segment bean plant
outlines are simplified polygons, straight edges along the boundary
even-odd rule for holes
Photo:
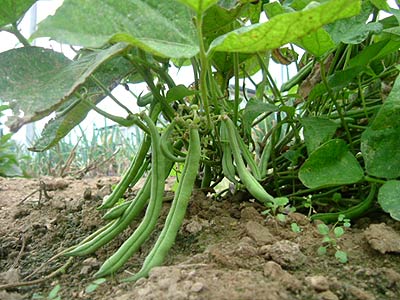
[[[0,98],[11,106],[15,114],[7,121],[14,132],[25,124],[38,120],[54,112],[55,116],[44,129],[40,137],[31,147],[31,151],[44,151],[54,146],[93,110],[122,126],[137,126],[145,135],[138,150],[112,194],[105,198],[98,209],[105,212],[109,223],[63,253],[68,256],[91,255],[116,237],[145,211],[137,227],[115,253],[104,262],[95,276],[102,277],[116,273],[142,246],[153,232],[160,216],[166,179],[173,168],[182,170],[173,201],[161,233],[139,271],[126,280],[136,280],[147,275],[153,267],[162,264],[178,233],[193,189],[211,190],[226,179],[238,190],[246,190],[251,198],[268,208],[280,199],[294,208],[312,207],[311,219],[335,223],[340,214],[352,220],[372,210],[381,208],[395,219],[400,220],[398,194],[400,187],[400,117],[400,82],[398,78],[400,10],[383,0],[335,0],[313,1],[307,0],[265,1],[243,0],[129,0],[125,1],[65,0],[57,12],[40,23],[36,32],[28,40],[17,30],[21,17],[35,1],[7,0],[0,8],[0,28],[19,37],[21,47],[0,53]],[[145,82],[149,91],[143,91],[129,108],[112,95],[112,89],[121,84],[127,88],[137,82]],[[69,46],[77,53],[72,61],[54,50],[31,46],[30,41],[40,37],[47,37]],[[276,82],[270,68],[271,59],[280,65],[294,65],[298,72],[281,85]],[[194,81],[188,87],[172,79],[170,71],[172,65],[191,68]],[[126,115],[116,115],[97,106],[107,95],[123,108]],[[145,183],[133,200],[119,203],[128,187],[135,185],[142,176],[146,176]],[[140,114],[131,113],[135,104],[143,108]],[[249,93],[249,84],[255,87],[254,93]]]

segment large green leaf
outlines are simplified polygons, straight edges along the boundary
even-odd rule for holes
[[[327,52],[335,47],[335,44],[328,33],[323,28],[319,28],[318,30],[307,35],[299,39],[295,43],[307,51],[316,56],[321,56]],[[267,15],[270,19],[275,16],[293,11],[293,9],[288,7],[283,6],[278,2],[272,2],[264,5],[264,9]],[[292,6],[294,4],[296,7],[296,4],[292,2]],[[302,10],[305,7],[301,7]],[[306,6],[306,4],[302,3]]]
[[[183,3],[193,9],[194,11],[199,12],[203,12],[213,5],[219,1],[217,0],[178,0],[178,1]]]
[[[277,15],[267,22],[240,28],[215,39],[210,46],[211,51],[245,52],[249,53],[277,48],[289,42],[293,42],[306,36],[322,27],[322,26],[335,21],[339,19],[354,16],[359,12],[361,5],[360,0],[330,0],[317,6],[301,11]]]
[[[378,201],[384,211],[390,214],[393,219],[400,221],[400,197],[399,199],[400,191],[400,181],[396,180],[392,180],[386,182],[380,189],[378,195]]]
[[[331,139],[336,130],[340,126],[331,120],[323,118],[315,117],[307,117],[301,119],[301,123],[304,129],[304,136],[305,142],[307,149],[308,154],[310,154],[323,143]]]
[[[74,80],[67,76],[64,78],[59,74],[72,62],[61,54],[53,51],[37,47],[25,47],[7,51],[0,54],[0,98],[5,102],[9,102],[10,106],[14,110],[14,115],[19,116],[21,111],[25,114],[21,119],[18,118],[9,125],[14,130],[18,130],[23,124],[40,119],[46,116],[54,110],[59,102],[69,90],[71,86],[69,81]]]
[[[311,154],[299,170],[299,178],[305,186],[312,188],[316,188],[328,186],[350,184],[360,181],[363,177],[363,170],[356,159],[348,149],[347,145],[343,140],[337,139],[329,141],[322,145],[313,152]]]
[[[356,16],[343,20],[339,20],[332,24],[327,25],[325,27],[331,36],[333,40],[337,43],[341,42],[351,44],[356,44],[360,43],[366,39],[371,32],[374,33],[381,31],[383,29],[382,24],[378,23],[367,23],[373,8],[371,4],[367,1],[363,1],[361,13]]]
[[[2,0],[0,6],[0,27],[1,27],[8,24],[12,24],[18,21],[29,9],[37,0]]]
[[[18,130],[21,126],[27,123],[38,120],[48,115],[55,110],[73,94],[100,65],[112,57],[126,50],[128,45],[120,43],[102,51],[96,51],[76,61],[71,61],[61,54],[53,51],[37,47],[26,47],[11,50],[0,54],[0,98],[6,102],[9,102],[14,111],[14,115],[18,116],[20,111],[24,112],[24,117],[14,117],[9,123],[10,128],[14,131]]]
[[[46,125],[42,132],[40,137],[29,150],[34,151],[43,151],[48,149],[57,144],[59,140],[65,136],[77,125],[84,120],[89,112],[93,108],[86,102],[80,101],[75,96],[71,96],[66,103],[64,103],[56,113],[56,117],[50,120]],[[123,77],[127,74],[132,72],[132,68],[126,60],[120,56],[116,56],[103,64],[93,73],[94,77],[110,90],[117,86]],[[95,104],[97,104],[107,96],[106,92],[101,89],[92,78],[92,76],[86,80],[81,89],[83,96],[89,101]],[[67,113],[59,113],[63,111],[67,111]]]
[[[367,172],[371,175],[390,179],[394,179],[400,176],[400,89],[400,76],[396,80],[391,92],[385,102],[377,113],[377,115],[371,124],[363,133],[361,137],[361,148],[365,163]]]
[[[141,0],[128,0],[124,1],[114,0],[101,1],[93,0],[65,0],[54,16],[49,17],[39,25],[39,29],[33,37],[48,36],[57,41],[86,47],[99,47],[108,42],[126,42],[141,48],[156,55],[176,58],[191,57],[197,54],[199,50],[196,34],[192,19],[192,14],[189,8],[177,1]]]

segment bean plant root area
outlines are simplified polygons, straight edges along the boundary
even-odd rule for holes
[[[337,241],[337,249],[327,247],[326,255],[318,255],[318,249],[324,242],[315,222],[310,222],[307,216],[297,212],[288,214],[283,221],[260,213],[265,209],[241,193],[217,201],[202,191],[196,191],[193,195],[182,227],[164,265],[153,269],[148,278],[143,278],[135,282],[123,282],[123,279],[133,274],[139,269],[162,227],[170,204],[167,191],[163,215],[155,232],[137,254],[133,256],[119,273],[97,282],[93,276],[105,260],[113,254],[138,224],[133,221],[131,228],[92,255],[84,257],[76,257],[71,260],[64,256],[47,261],[61,251],[79,242],[104,224],[101,218],[102,212],[96,209],[119,178],[107,177],[78,180],[46,177],[39,179],[0,178],[0,300],[37,299],[112,299],[116,300],[143,299],[225,299],[233,300],[258,299],[274,300],[297,299],[322,299],[327,300],[344,299],[361,300],[384,299],[400,299],[400,223],[383,214],[369,215],[355,221]],[[341,263],[335,257],[335,252],[338,248],[347,253],[348,263]],[[137,191],[133,189],[127,192],[126,197],[133,197]],[[23,287],[19,283],[33,281]],[[297,225],[294,231],[293,222]]]

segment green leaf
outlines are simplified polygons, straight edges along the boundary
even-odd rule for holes
[[[308,154],[310,154],[323,143],[331,139],[336,130],[340,126],[331,120],[323,118],[317,117],[304,117],[300,121],[304,128],[304,136],[305,142],[307,149]]]
[[[341,185],[354,183],[360,181],[363,177],[363,170],[354,156],[348,151],[347,145],[343,140],[335,139],[329,141],[322,145],[313,152],[311,154],[299,170],[299,178],[305,186],[312,188],[316,188],[335,185]]]
[[[278,111],[278,109],[275,105],[263,102],[264,101],[258,100],[253,98],[248,101],[243,111],[243,123],[244,129],[247,134],[250,134],[250,132],[252,125],[253,121],[261,114],[265,112],[271,112]]]
[[[0,10],[0,27],[2,27],[6,25],[16,23],[29,9],[37,0],[3,0],[1,1]]]
[[[349,44],[356,44],[360,43],[366,39],[370,33],[378,33],[383,29],[382,24],[378,23],[368,23],[368,18],[369,18],[373,8],[369,2],[363,1],[361,13],[353,17],[341,20],[339,20],[332,24],[327,25],[325,27],[331,36],[333,40],[337,43],[341,42]]]
[[[396,180],[392,180],[387,182],[379,189],[378,196],[378,202],[382,208],[385,212],[389,213],[392,218],[400,222],[400,197],[399,199],[400,191],[400,181]]]
[[[349,60],[349,65],[348,63],[349,68],[359,66],[364,67],[370,65],[373,61],[381,59],[391,53],[397,52],[400,47],[400,40],[392,39],[385,39],[374,43],[366,47],[357,55]]]
[[[363,133],[361,137],[361,149],[368,174],[379,177],[390,179],[394,179],[400,176],[400,118],[400,77],[398,77],[395,82],[391,92],[386,100],[378,112],[375,118],[367,129]]]
[[[317,226],[318,232],[322,235],[328,235],[329,233],[329,227],[325,224],[318,224]]]
[[[33,36],[38,37],[47,36],[59,42],[88,47],[100,47],[109,42],[126,42],[158,56],[175,58],[192,57],[197,54],[199,50],[196,32],[192,19],[192,13],[186,6],[177,1],[141,0],[128,0],[124,1],[114,0],[103,1],[91,0],[65,0],[54,16],[50,16],[40,24],[38,30]]]
[[[339,19],[353,16],[359,12],[360,8],[360,0],[331,0],[314,7],[301,11],[277,15],[267,22],[240,28],[217,38],[210,44],[210,51],[217,51],[240,52],[251,53],[271,49],[278,48],[286,43],[293,42],[312,33],[324,25],[335,21]]]
[[[26,47],[11,50],[0,54],[0,98],[7,102],[8,101],[16,116],[23,112],[24,116],[9,122],[10,129],[14,131],[18,130],[24,124],[38,120],[48,115],[69,99],[98,67],[106,61],[127,49],[127,45],[120,43],[102,51],[95,51],[74,62],[71,61],[61,54],[53,51],[37,47]]]
[[[381,10],[390,11],[390,7],[387,2],[387,0],[369,0],[375,7]]]
[[[199,92],[197,91],[192,89],[188,89],[186,86],[182,85],[179,85],[172,88],[167,92],[166,99],[168,102],[172,101],[179,100],[183,99],[185,97],[197,94]]]
[[[342,236],[345,232],[343,228],[341,227],[335,227],[334,230],[335,237],[338,238]]]
[[[54,299],[57,295],[61,288],[61,285],[59,284],[57,284],[50,292],[48,296],[49,299]]]
[[[39,152],[48,149],[57,144],[59,140],[66,136],[73,128],[86,118],[87,115],[92,108],[85,102],[79,102],[79,99],[72,96],[60,108],[57,116],[48,122],[42,132],[40,137],[29,150]],[[118,56],[108,61],[99,67],[93,74],[100,82],[111,90],[118,84],[125,74],[131,73],[131,66],[121,57]],[[90,101],[96,105],[108,95],[105,92],[97,86],[95,82],[90,77],[81,88],[86,91],[84,95]],[[62,115],[61,111],[69,110],[68,112]]]
[[[301,47],[312,54],[318,57],[324,54],[335,47],[336,45],[330,36],[325,29],[321,28],[314,32],[313,32],[295,42]]]
[[[321,255],[325,255],[327,251],[327,248],[322,246],[320,246],[317,250],[318,255],[323,256]]]
[[[335,43],[332,40],[329,34],[322,28],[321,28],[314,32],[313,32],[295,42],[298,45],[307,51],[316,56],[321,56],[327,52],[335,47]],[[290,8],[284,7],[278,2],[272,2],[264,6],[264,10],[266,11],[268,18],[272,18],[274,16],[288,12],[292,11]]]
[[[200,13],[203,12],[213,5],[219,1],[217,0],[177,0],[182,3],[183,3],[191,8],[195,11]]]
[[[21,110],[24,114],[21,124],[11,124],[13,130],[19,129],[23,124],[40,119],[46,116],[58,106],[60,101],[71,88],[71,84],[68,84],[71,79],[68,75],[63,78],[65,74],[60,75],[64,69],[71,62],[63,55],[54,51],[36,47],[25,47],[7,51],[0,54],[0,97],[4,101],[9,103],[15,115],[19,115]]]
[[[339,250],[338,249],[335,253],[335,257],[339,262],[343,263],[347,263],[348,261],[347,253],[343,251]]]

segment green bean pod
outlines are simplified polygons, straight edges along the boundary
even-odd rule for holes
[[[176,122],[172,121],[166,129],[164,133],[162,134],[160,142],[160,148],[164,156],[168,159],[172,161],[179,162],[184,162],[186,158],[177,156],[171,151],[173,151],[173,147],[169,141],[170,140],[168,140],[173,131],[176,124]]]
[[[244,142],[239,133],[237,130],[235,130],[236,138],[238,142],[242,155],[242,156],[250,169],[250,170],[255,178],[259,181],[263,180],[260,170],[257,165],[250,151],[247,146]]]
[[[236,169],[233,163],[232,153],[231,148],[229,144],[228,136],[226,126],[224,122],[222,122],[220,126],[220,131],[222,147],[222,158],[221,162],[222,166],[222,170],[225,177],[232,182],[236,184],[239,182],[236,179]]]
[[[134,184],[140,179],[137,175],[140,170],[145,162],[147,153],[150,147],[150,138],[146,137],[142,143],[138,152],[133,160],[130,165],[127,172],[123,176],[121,180],[117,185],[109,197],[105,199],[100,207],[98,207],[99,210],[112,208],[115,204],[124,194],[129,185]],[[133,181],[135,178],[136,182]]]
[[[162,231],[154,246],[146,258],[140,271],[132,277],[126,279],[125,281],[134,281],[142,277],[147,276],[150,270],[154,267],[162,264],[168,252],[175,242],[176,236],[182,224],[190,198],[198,171],[200,163],[201,150],[199,133],[197,128],[193,126],[190,131],[188,154],[186,158],[183,171],[182,176],[177,189],[169,212]]]
[[[102,219],[107,220],[113,220],[119,218],[125,211],[128,208],[132,201],[126,201],[121,204],[113,207],[102,216]]]
[[[146,114],[142,115],[150,130],[152,153],[151,184],[151,191],[149,203],[144,217],[140,224],[132,234],[120,247],[113,255],[106,260],[95,275],[97,277],[105,276],[116,272],[134,253],[138,251],[140,247],[148,238],[154,229],[161,211],[162,207],[165,182],[164,176],[165,168],[164,166],[166,161],[160,150],[160,136],[154,123]]]
[[[320,220],[326,223],[332,223],[337,222],[340,215],[344,215],[345,218],[352,219],[358,218],[364,214],[371,206],[375,197],[376,191],[377,189],[376,184],[372,184],[370,191],[368,195],[365,200],[354,206],[350,208],[343,211],[332,213],[318,213],[311,216],[311,220]]]
[[[227,127],[228,137],[231,147],[238,174],[241,180],[247,189],[254,198],[264,204],[267,202],[272,202],[274,198],[265,191],[265,190],[253,175],[247,169],[242,158],[239,143],[237,139],[236,128],[232,121],[228,116],[224,116],[223,120]]]
[[[150,196],[151,181],[149,176],[142,188],[138,193],[135,198],[124,212],[120,218],[109,227],[105,230],[92,239],[82,244],[80,244],[75,248],[73,250],[66,253],[67,256],[79,256],[91,254],[93,253],[101,247],[109,242],[115,237],[128,227],[131,222],[136,218],[144,208]]]

